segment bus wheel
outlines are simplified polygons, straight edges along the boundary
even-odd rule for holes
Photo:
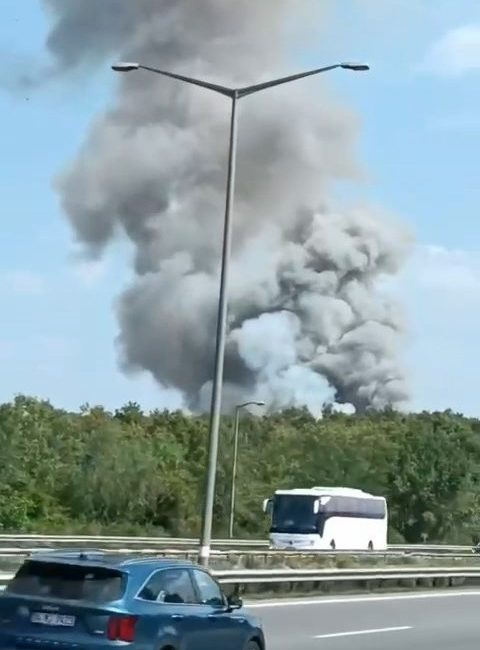
[[[372,541],[371,540],[368,544],[368,551],[372,551],[374,550],[374,546]]]
[[[330,545],[331,548],[334,552],[336,549],[336,547],[335,540],[331,540]]]

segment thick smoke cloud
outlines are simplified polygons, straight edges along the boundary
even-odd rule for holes
[[[305,404],[317,412],[326,399],[352,404],[359,410],[399,404],[406,399],[405,381],[397,362],[397,345],[402,324],[398,314],[377,286],[383,275],[396,272],[408,248],[408,236],[403,228],[369,208],[338,209],[328,199],[332,181],[360,176],[352,156],[357,128],[355,116],[329,101],[322,79],[318,78],[242,100],[227,354],[225,370],[225,406],[251,396],[266,400],[273,408]],[[204,408],[208,401],[212,372],[228,131],[228,104],[225,98],[140,71],[123,77],[113,107],[96,121],[82,150],[57,183],[63,206],[79,241],[99,255],[114,238],[127,235],[134,248],[134,280],[118,301],[120,348],[125,369],[146,369],[163,385],[180,388],[189,407]],[[297,0],[134,0],[45,0],[55,21],[47,45],[59,67],[67,70],[109,57],[133,60],[230,84],[244,84],[292,69],[284,57],[286,24]]]

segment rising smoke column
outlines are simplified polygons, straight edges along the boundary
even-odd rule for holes
[[[351,112],[331,103],[323,88],[324,80],[319,78],[248,98],[241,103],[238,172],[225,381],[225,405],[257,395],[275,408],[305,404],[317,411],[326,398],[353,405],[359,410],[399,404],[406,399],[405,383],[396,358],[401,321],[392,305],[376,288],[383,275],[397,272],[409,244],[404,229],[369,208],[331,209],[328,194],[333,181],[358,177],[352,154],[357,125]],[[147,369],[162,385],[180,388],[189,407],[202,408],[207,404],[212,376],[220,249],[223,220],[229,105],[222,97],[143,72],[123,76],[113,106],[96,120],[82,149],[57,183],[64,209],[78,240],[97,255],[117,236],[126,236],[134,246],[134,278],[118,302],[119,339],[124,369]],[[93,61],[132,60],[231,85],[242,85],[292,70],[284,56],[285,25],[298,0],[44,0],[55,20],[47,44],[59,67],[69,70]]]

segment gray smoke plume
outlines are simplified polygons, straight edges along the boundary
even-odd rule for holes
[[[324,79],[316,78],[242,100],[232,270],[229,297],[229,333],[225,370],[225,406],[246,398],[262,398],[273,408],[305,404],[317,412],[326,399],[351,404],[358,410],[401,404],[407,397],[403,375],[396,358],[401,319],[377,287],[384,274],[396,273],[410,242],[403,228],[369,208],[334,208],[328,198],[333,181],[359,178],[352,154],[357,128],[355,116],[329,101]],[[113,238],[126,235],[134,247],[134,280],[118,302],[119,340],[124,369],[147,369],[162,385],[181,389],[190,408],[203,408],[207,404],[212,374],[228,129],[228,102],[220,96],[148,73],[138,72],[123,76],[113,107],[96,121],[80,153],[58,182],[63,206],[79,241],[99,255]],[[47,45],[60,68],[69,70],[107,57],[131,60],[235,86],[290,72],[286,55],[287,25],[298,0],[45,0],[55,20]],[[311,18],[316,2],[303,2],[305,19]]]

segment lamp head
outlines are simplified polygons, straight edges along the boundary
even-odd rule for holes
[[[339,66],[344,69],[355,71],[366,71],[370,70],[370,66],[368,64],[364,63],[358,63],[347,62],[339,64],[341,65]]]
[[[135,70],[137,70],[141,67],[138,63],[132,62],[120,62],[111,66],[114,71],[119,72],[127,72]]]

